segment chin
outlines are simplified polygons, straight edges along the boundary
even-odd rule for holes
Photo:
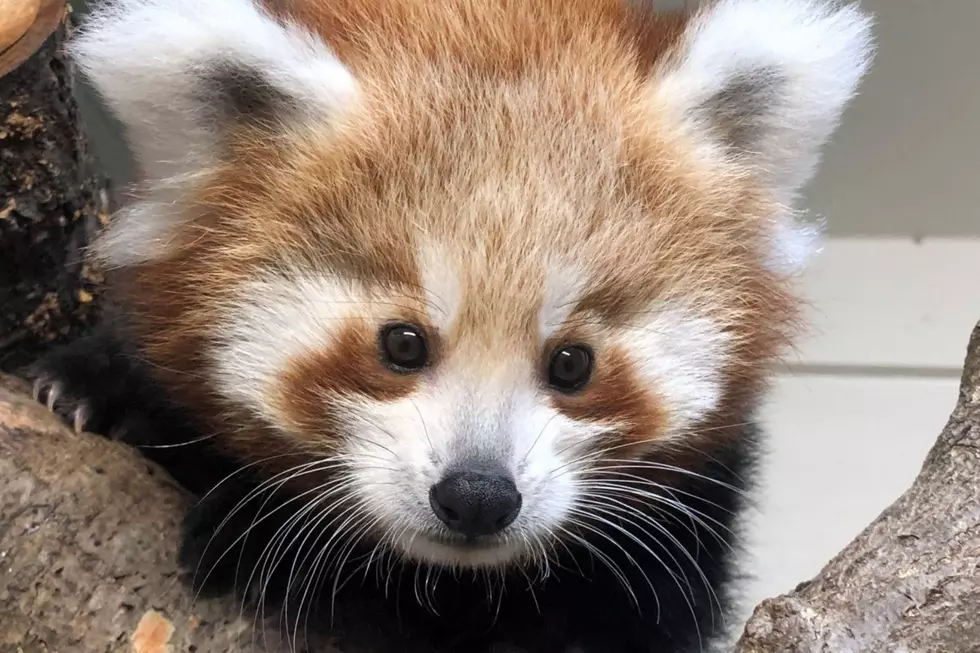
[[[418,532],[414,534],[407,534],[395,542],[395,546],[410,560],[428,565],[453,569],[500,569],[516,565],[528,557],[527,545],[515,530],[515,534],[501,534],[471,538]]]

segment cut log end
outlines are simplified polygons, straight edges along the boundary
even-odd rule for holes
[[[41,0],[0,0],[0,54],[7,50],[24,36],[37,18],[41,4]]]
[[[53,33],[57,30],[69,11],[66,0],[0,0],[0,78],[14,70],[38,52]]]

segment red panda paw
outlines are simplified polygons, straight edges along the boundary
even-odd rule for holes
[[[73,428],[75,432],[80,434],[84,432],[91,417],[91,408],[85,401],[77,402],[71,400],[66,396],[64,384],[54,379],[41,377],[34,379],[33,390],[33,398],[40,403],[46,405],[49,410],[56,413],[68,422]]]
[[[59,416],[78,433],[91,432],[122,440],[126,439],[124,414],[139,402],[137,386],[133,384],[132,364],[122,353],[119,346],[100,333],[95,333],[49,351],[23,372],[33,384],[33,398]]]

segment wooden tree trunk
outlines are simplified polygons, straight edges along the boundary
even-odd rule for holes
[[[837,652],[888,653],[974,653],[980,651],[980,324],[972,336],[962,378],[958,402],[946,426],[927,457],[914,484],[811,580],[800,584],[792,593],[765,601],[756,608],[737,647],[737,653]]]
[[[110,210],[106,183],[95,170],[80,123],[73,91],[73,75],[60,49],[70,29],[70,14],[64,0],[40,0],[34,19],[23,34],[16,26],[21,7],[28,7],[32,0],[0,0],[0,39],[13,40],[12,44],[0,41],[0,370],[9,371],[24,365],[54,343],[78,335],[88,327],[97,313],[101,279],[99,272],[83,260],[82,251],[107,218]]]
[[[197,600],[179,579],[176,551],[179,523],[191,499],[159,469],[132,449],[99,436],[73,433],[45,408],[32,400],[26,383],[0,375],[0,653],[236,653],[253,650],[285,653],[290,648],[276,639],[275,623],[259,628],[231,599]],[[328,643],[311,638],[308,642],[317,653],[331,653]]]

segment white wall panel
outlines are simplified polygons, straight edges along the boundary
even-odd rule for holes
[[[823,250],[802,279],[802,288],[811,305],[808,315],[811,330],[793,361],[809,365],[908,368],[943,368],[954,376],[962,366],[966,345],[973,326],[980,320],[980,240],[928,240],[918,243],[905,239],[837,239],[828,239]]]
[[[762,416],[769,448],[758,508],[751,513],[749,533],[750,555],[748,569],[755,577],[746,589],[749,608],[767,597],[790,591],[798,582],[809,579],[910,486],[955,404],[959,382],[954,379],[935,379],[789,375],[781,378]]]

